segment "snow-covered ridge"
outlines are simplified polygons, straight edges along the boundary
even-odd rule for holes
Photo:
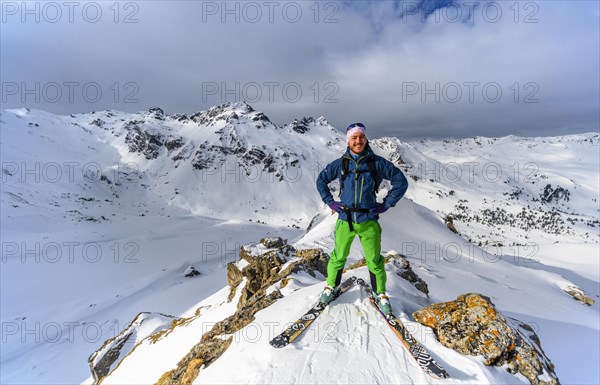
[[[197,309],[194,316],[181,322],[173,322],[169,330],[161,329],[146,337],[146,341],[138,341],[129,355],[119,354],[124,339],[129,338],[131,326],[116,342],[122,341],[116,347],[114,341],[104,346],[90,357],[90,364],[94,368],[95,382],[110,383],[134,382],[139,383],[166,383],[189,384],[195,379],[204,382],[218,372],[212,369],[214,365],[222,367],[232,360],[227,356],[246,344],[244,350],[254,351],[244,361],[269,354],[268,341],[284,327],[279,320],[283,315],[273,309],[291,303],[291,298],[321,280],[326,269],[323,253],[318,250],[296,250],[279,238],[265,238],[258,243],[245,246],[239,254],[245,263],[230,263],[227,268],[229,289],[228,301],[211,307],[205,316],[205,304]],[[510,363],[510,372],[523,372],[536,384],[555,384],[556,376],[553,372],[551,363],[541,349],[539,341],[533,345],[522,340],[523,330],[511,327],[503,316],[494,309],[488,298],[469,295],[466,301],[443,304],[423,310],[430,313],[425,319],[448,318],[455,320],[446,334],[451,333],[467,336],[452,342],[462,354],[470,355],[485,354],[487,365]],[[411,285],[404,286],[408,296],[414,296],[420,303],[427,302],[427,293],[421,289],[423,282],[412,269],[408,260],[399,254],[389,253],[385,258],[390,260],[388,268],[391,279],[408,279],[407,270],[412,274]],[[343,301],[349,294],[335,303],[335,307],[361,309],[358,314],[345,314],[346,321],[378,314],[373,308],[361,306],[361,301]],[[387,381],[401,379],[431,379],[411,363],[403,370],[404,376],[385,373],[378,374]],[[374,346],[378,354],[363,352],[360,346],[355,346],[363,363],[380,358],[386,348]],[[270,375],[279,378],[296,375],[303,371],[290,362],[286,369]],[[310,334],[323,326],[320,317],[301,340],[294,344],[301,347],[311,343]],[[179,340],[181,334],[195,335],[196,344],[190,348],[190,342],[177,348],[171,340]],[[366,275],[364,260],[348,268],[347,274]],[[175,368],[165,365],[160,358],[168,350],[170,358],[181,357]],[[423,329],[416,333],[414,324],[402,313],[403,322],[419,337],[431,332]],[[141,362],[154,362],[152,370],[138,371],[134,370]],[[439,351],[445,361],[457,359],[460,355],[446,351]],[[222,314],[223,319],[204,327],[202,318],[218,319],[217,314]],[[268,372],[263,363],[254,361],[254,372]],[[118,358],[119,362],[110,372],[103,363]],[[323,315],[324,323],[336,310],[332,304]],[[386,341],[386,325],[381,322],[376,326]],[[481,367],[477,376],[482,380],[491,369]],[[270,366],[277,366],[281,359],[275,355],[271,357]],[[477,327],[486,328],[485,336],[477,336]],[[387,337],[388,344],[394,345],[395,337],[391,332]],[[526,324],[520,323],[535,338],[539,338]],[[537,372],[549,378],[537,381]],[[450,372],[456,377],[458,367],[451,367]],[[326,341],[336,350],[336,340]],[[230,315],[233,303],[238,310]],[[448,317],[444,317],[444,309],[448,309]],[[423,319],[423,311],[419,311],[419,317]],[[131,325],[137,325],[138,316]],[[257,335],[252,334],[252,330],[259,331]],[[225,372],[219,375],[229,377]],[[518,344],[516,351],[513,344]]]
[[[3,139],[8,145],[3,147],[5,184],[9,187],[14,180],[16,185],[5,190],[14,195],[4,196],[16,205],[26,199],[23,192],[16,193],[18,182],[27,180],[27,168],[40,167],[41,175],[57,164],[64,177],[71,172],[78,180],[58,177],[54,186],[77,191],[76,199],[87,197],[71,185],[78,181],[83,190],[102,190],[104,197],[87,206],[100,206],[101,201],[110,204],[128,189],[130,195],[144,196],[146,201],[178,207],[191,213],[229,219],[286,222],[286,226],[305,227],[312,217],[302,213],[312,211],[319,205],[317,196],[297,192],[310,191],[324,159],[330,161],[332,154],[344,150],[343,137],[323,118],[303,118],[283,126],[276,126],[263,114],[245,103],[226,104],[190,115],[166,115],[158,106],[133,115],[115,111],[104,111],[66,116],[58,116],[35,110],[4,111]],[[292,209],[273,196],[298,195],[298,210]],[[74,213],[82,220],[111,220],[108,216],[86,215],[83,208]],[[147,215],[159,207],[134,207],[139,215]],[[29,156],[17,145],[26,141],[35,151]],[[54,193],[52,198],[37,199],[61,202]],[[224,200],[237,203],[233,205],[221,205]],[[64,132],[68,132],[70,141],[65,140]],[[75,191],[69,191],[69,198],[73,198]],[[100,191],[92,193],[97,200]],[[244,185],[241,195],[239,187],[230,187]],[[57,205],[48,204],[51,211]],[[46,180],[53,176],[42,175]]]
[[[313,183],[318,172],[345,149],[345,138],[323,119],[305,118],[277,127],[265,115],[244,104],[230,104],[187,116],[165,114],[158,108],[134,114],[112,111],[62,116],[26,109],[3,111],[0,117],[2,128],[2,320],[4,331],[1,383],[75,383],[92,381],[87,363],[88,356],[128,327],[140,312],[159,313],[190,320],[199,308],[204,309],[194,332],[169,334],[163,354],[146,338],[127,359],[130,371],[121,372],[126,383],[147,369],[150,355],[160,363],[147,379],[152,382],[175,365],[211,323],[235,313],[235,303],[228,303],[227,264],[235,260],[239,270],[249,266],[238,257],[244,245],[262,238],[286,238],[295,247],[332,251],[334,219],[319,199]],[[382,216],[383,250],[402,252],[428,287],[430,300],[396,272],[394,263],[388,266],[392,304],[416,330],[422,330],[409,314],[431,302],[449,301],[464,293],[479,292],[490,297],[500,311],[535,328],[563,383],[597,383],[600,379],[587,369],[599,360],[597,345],[583,346],[577,341],[598,339],[598,134],[584,134],[552,138],[484,138],[405,142],[392,138],[371,139],[375,152],[400,165],[411,183],[406,198]],[[285,297],[236,334],[238,339],[218,361],[203,370],[195,382],[376,382],[421,382],[417,369],[397,366],[406,359],[401,352],[379,350],[385,343],[378,319],[369,316],[359,292],[352,292],[298,348],[275,353],[260,345],[268,336],[255,337],[256,326],[289,322],[318,296],[323,278],[300,274],[279,289]],[[485,366],[476,358],[459,359],[423,333],[428,348],[451,370],[456,383],[514,383],[526,380]],[[356,352],[374,351],[393,372],[381,377],[381,364]],[[362,251],[356,240],[347,264],[360,260]],[[580,351],[579,365],[572,365],[567,351]],[[451,233],[443,221],[451,216],[459,234]],[[189,278],[184,275],[191,264],[202,274]],[[300,357],[303,361],[285,371],[279,367]],[[85,332],[98,329],[98,337],[90,340]],[[383,184],[379,198],[383,198],[389,185]],[[227,370],[234,362],[238,371]]]
[[[179,320],[175,317],[162,314],[140,313],[131,323],[131,324],[114,338],[107,340],[103,346],[92,354],[88,359],[95,381],[98,381],[114,369],[113,365],[121,360],[131,352],[133,348],[143,340],[151,336],[156,335],[170,328],[173,321]]]
[[[465,237],[478,244],[525,244],[531,232],[570,236],[585,242],[597,243],[600,214],[599,203],[600,167],[598,159],[600,136],[595,133],[545,138],[525,138],[510,136],[499,138],[478,137],[469,139],[423,140],[403,144],[404,169],[418,187],[410,191],[412,199],[439,212],[443,217],[450,218]]]
[[[53,179],[51,173],[57,165],[62,176],[54,186],[59,187],[67,175],[72,185],[72,172],[81,178],[83,190],[95,191],[88,195],[80,191],[65,191],[46,199],[50,210],[60,205],[61,197],[80,200],[82,207],[68,213],[77,220],[104,221],[111,217],[84,212],[111,203],[123,194],[143,196],[160,206],[165,203],[195,214],[230,219],[276,222],[305,229],[312,217],[308,215],[295,216],[295,212],[313,212],[320,202],[312,190],[316,176],[325,164],[338,156],[345,148],[344,137],[323,118],[302,118],[284,126],[275,126],[266,115],[245,103],[228,103],[188,116],[183,114],[167,115],[157,106],[136,114],[108,111],[62,116],[24,109],[4,111],[4,141],[8,143],[28,142],[34,153],[27,157],[18,147],[4,146],[3,181],[7,187],[3,198],[17,206],[28,202],[19,187],[11,188],[11,182],[30,179],[27,167],[36,170],[46,179]],[[566,233],[588,239],[592,236],[586,229],[598,226],[597,211],[597,176],[589,180],[570,177],[573,162],[597,168],[598,134],[582,134],[551,138],[521,138],[517,137],[427,140],[405,143],[393,138],[372,139],[374,150],[400,166],[415,183],[408,194],[412,199],[460,222],[480,222],[488,225],[507,224],[527,231],[534,229],[550,233]],[[297,196],[297,210],[293,210],[277,196]],[[493,241],[481,234],[468,236],[475,242]],[[63,146],[65,129],[74,140],[73,145]],[[134,210],[140,215],[147,215],[152,209],[140,206]],[[223,200],[237,203],[223,207]],[[83,156],[92,161],[81,165]],[[430,202],[431,198],[440,198],[441,203]]]

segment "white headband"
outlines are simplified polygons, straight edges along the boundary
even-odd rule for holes
[[[355,126],[348,130],[347,131],[347,142],[349,142],[352,135],[359,132],[366,136],[366,131],[364,127],[359,126]]]

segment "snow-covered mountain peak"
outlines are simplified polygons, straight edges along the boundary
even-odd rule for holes
[[[123,194],[126,187],[132,196],[145,197],[146,201],[160,201],[192,213],[230,219],[278,222],[291,226],[306,227],[320,205],[318,196],[312,193],[314,182],[324,159],[331,160],[345,149],[344,138],[323,118],[303,118],[283,126],[274,125],[265,114],[252,108],[248,103],[225,103],[191,115],[168,115],[159,107],[136,113],[126,113],[110,110],[67,116],[58,116],[35,110],[10,110],[4,112],[6,137],[14,144],[32,140],[25,137],[24,127],[33,135],[37,132],[40,149],[35,156],[36,161],[45,163],[64,158],[67,163],[81,157],[72,149],[90,150],[100,179],[113,196]],[[4,153],[6,161],[30,160],[16,146],[14,152],[8,148]],[[296,207],[272,196],[299,196]],[[139,183],[124,185],[115,179],[131,179],[132,172],[140,177]],[[226,199],[238,204],[222,206],[224,194],[233,194]],[[34,195],[44,195],[49,191],[37,190]],[[128,175],[114,172],[115,166]],[[76,138],[77,143],[67,144],[68,140]],[[64,151],[62,142],[70,149]],[[57,198],[45,198],[39,200],[46,201]],[[74,187],[67,182],[66,189]],[[154,209],[140,211],[146,214]],[[68,130],[70,137],[63,136]],[[97,209],[103,205],[99,200]]]
[[[255,110],[248,104],[244,102],[240,102],[234,103],[228,102],[223,104],[209,108],[208,110],[195,113],[190,116],[190,119],[201,126],[212,126],[221,121],[234,124],[240,124],[239,119],[243,122],[253,121],[256,128],[263,128],[267,125],[273,125],[270,121],[268,117],[261,112]]]

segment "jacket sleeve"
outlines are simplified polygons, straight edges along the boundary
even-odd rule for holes
[[[327,204],[331,203],[334,199],[329,189],[328,184],[339,177],[341,165],[340,159],[337,159],[326,166],[320,173],[316,181],[316,186],[322,200]]]
[[[381,157],[383,167],[383,171],[382,175],[384,179],[390,180],[392,187],[389,191],[383,202],[386,208],[394,207],[397,203],[404,195],[408,188],[408,181],[407,179],[400,169],[396,167],[393,163]]]

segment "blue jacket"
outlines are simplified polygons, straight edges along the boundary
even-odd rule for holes
[[[408,181],[402,172],[391,162],[373,153],[368,144],[358,160],[353,159],[348,148],[342,158],[350,158],[348,170],[360,170],[360,173],[348,172],[344,182],[344,186],[340,186],[342,190],[340,200],[346,207],[370,209],[377,205],[374,187],[374,182],[366,161],[370,157],[374,157],[377,174],[377,187],[383,179],[390,180],[392,187],[383,201],[386,208],[393,207],[404,195],[408,187]],[[334,199],[329,189],[328,184],[336,179],[341,181],[342,159],[338,158],[326,166],[320,173],[316,181],[316,185],[322,200],[327,204],[331,203]],[[379,216],[361,212],[352,212],[352,222],[358,223],[370,220],[377,220]],[[340,212],[339,218],[348,221],[346,212]]]

